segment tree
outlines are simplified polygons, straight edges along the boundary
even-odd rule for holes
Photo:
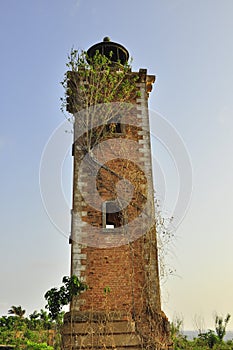
[[[27,310],[23,310],[21,306],[13,306],[8,310],[8,314],[17,316],[21,319],[23,318],[26,311]]]
[[[231,316],[228,312],[224,320],[222,316],[215,315],[215,330],[219,340],[220,340],[221,343],[226,333],[226,328]]]
[[[37,320],[40,316],[40,315],[36,310],[31,314],[29,315],[29,319],[32,320]]]
[[[73,297],[78,295],[83,291],[87,289],[87,286],[74,275],[70,277],[67,276],[63,277],[62,281],[63,285],[59,288],[52,288],[46,292],[44,297],[47,301],[46,307],[49,311],[49,316],[55,323],[55,330],[57,331],[60,327],[63,321],[64,312],[62,312],[63,306],[68,305],[71,301]],[[58,333],[56,340],[56,346],[61,347],[61,337]],[[46,315],[42,312],[43,316],[42,317]]]
[[[40,319],[38,320],[41,322],[43,330],[44,329],[51,329],[52,327],[52,322],[46,310],[41,309],[39,315]]]
[[[11,316],[7,317],[9,316],[2,316],[0,319],[0,329],[11,330],[13,330],[15,323],[15,317]]]
[[[206,343],[211,350],[214,346],[214,345],[218,343],[218,338],[214,332],[213,330],[208,330],[207,332],[199,333],[198,336],[198,340],[204,341],[203,342],[205,345]]]
[[[111,60],[111,52],[109,58],[97,51],[93,57],[88,57],[87,52],[83,51],[79,52],[73,48],[68,58],[67,66],[69,70],[65,75],[62,84],[65,90],[65,97],[61,99],[62,103],[61,108],[63,112],[67,110],[72,113],[80,112],[78,119],[76,117],[76,122],[82,131],[83,137],[79,141],[79,145],[84,155],[97,145],[106,133],[106,124],[109,124],[109,129],[113,130],[117,128],[118,120],[121,110],[125,111],[133,107],[131,103],[139,93],[135,87],[139,76],[130,74],[131,68],[129,62],[122,65],[113,64]],[[66,119],[74,121],[72,116]],[[112,102],[118,102],[117,107]]]
[[[50,316],[52,320],[59,321],[59,316],[61,313],[63,306],[68,305],[71,301],[73,296],[77,296],[82,291],[86,290],[87,286],[82,282],[81,282],[77,276],[74,275],[70,277],[67,276],[63,277],[63,281],[62,279],[63,284],[59,289],[57,288],[52,288],[48,291],[46,292],[44,297],[47,301],[47,303],[45,307],[49,310],[49,316]]]
[[[32,330],[39,328],[40,324],[39,319],[39,314],[36,310],[34,311],[33,312],[33,313],[29,315],[29,319],[27,319],[28,328]]]

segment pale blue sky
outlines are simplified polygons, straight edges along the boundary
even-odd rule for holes
[[[176,270],[176,275],[163,284],[163,307],[170,319],[176,314],[183,316],[185,329],[192,328],[195,315],[203,316],[207,327],[213,327],[213,313],[231,313],[233,318],[233,281],[232,276],[233,260],[232,249],[233,245],[232,224],[233,192],[232,188],[233,172],[232,158],[233,140],[233,20],[233,0],[148,0],[144,1],[70,0],[31,1],[27,0],[2,0],[0,5],[1,81],[0,131],[1,189],[0,314],[6,314],[10,305],[22,305],[29,312],[45,306],[43,294],[51,287],[59,284],[62,276],[69,274],[69,247],[67,238],[56,230],[45,213],[40,195],[39,180],[39,166],[43,149],[53,131],[64,119],[60,109],[60,98],[63,92],[59,83],[62,79],[68,52],[72,46],[85,50],[106,36],[124,45],[133,57],[133,69],[147,68],[149,73],[158,77],[150,98],[150,108],[157,111],[171,123],[183,139],[190,155],[193,171],[193,194],[188,213],[175,235],[169,260]],[[69,159],[63,175],[65,189],[70,184]],[[70,219],[68,215],[63,219],[69,223]],[[159,153],[159,144],[154,151]],[[165,209],[169,213],[169,202]],[[233,320],[229,326],[233,330]]]

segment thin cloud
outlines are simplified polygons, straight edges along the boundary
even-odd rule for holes
[[[72,7],[72,15],[76,14],[80,7],[81,3],[82,0],[75,0],[74,5]]]
[[[231,109],[228,107],[224,107],[220,112],[218,115],[217,119],[220,124],[227,125],[232,125],[233,121],[233,109]]]
[[[81,1],[82,0],[76,0],[76,4],[75,5],[77,9],[80,7]]]

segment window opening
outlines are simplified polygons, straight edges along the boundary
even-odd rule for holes
[[[111,124],[106,124],[105,130],[107,131],[105,132],[111,133],[122,134],[123,132],[123,125],[120,123],[109,123]]]
[[[122,226],[123,222],[123,218],[122,213],[120,209],[120,206],[114,201],[106,201],[108,202],[104,202],[103,209],[103,228],[109,229],[113,229]]]

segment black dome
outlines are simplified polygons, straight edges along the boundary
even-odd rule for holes
[[[104,38],[103,42],[98,43],[89,48],[87,52],[88,57],[93,58],[97,51],[101,54],[109,58],[112,62],[116,63],[120,62],[123,66],[127,62],[129,58],[129,54],[126,48],[119,44],[114,42],[111,42],[109,38],[105,37],[107,38]],[[113,53],[110,55],[111,51]]]

